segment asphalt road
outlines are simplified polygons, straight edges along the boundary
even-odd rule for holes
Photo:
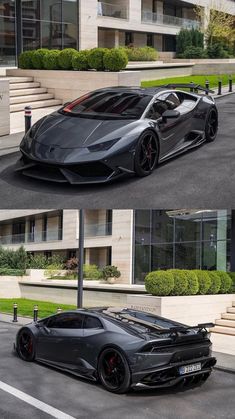
[[[36,363],[28,363],[21,360],[12,352],[12,345],[17,329],[15,325],[0,323],[0,419],[45,419],[55,417],[35,407],[16,397],[17,389],[24,393],[24,397],[30,396],[36,399],[35,404],[43,402],[48,409],[57,409],[61,412],[59,418],[66,418],[61,414],[66,414],[75,418],[89,419],[94,417],[98,419],[152,419],[195,419],[201,418],[206,419],[225,419],[233,417],[235,409],[234,389],[235,383],[235,374],[215,370],[212,375],[202,387],[192,387],[184,389],[133,392],[126,395],[115,395],[107,392],[100,386],[44,366]],[[1,388],[5,383],[13,388],[13,394],[10,394]]]
[[[169,208],[235,208],[235,94],[218,99],[220,128],[215,143],[205,144],[196,149],[159,166],[150,177],[140,179],[134,177],[118,181],[110,185],[102,185],[82,186],[60,185],[26,178],[18,174],[14,174],[14,165],[20,154],[16,153],[0,157],[0,208],[4,209],[19,208],[108,208]]]

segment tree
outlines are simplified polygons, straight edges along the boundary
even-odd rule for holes
[[[204,21],[204,30],[202,24],[202,29],[204,33],[207,46],[211,46],[215,41],[222,40],[226,39],[232,42],[234,39],[234,31],[235,17],[229,13],[229,8],[228,10],[222,1],[210,0],[208,7],[209,12],[207,13],[205,12],[205,8],[199,5],[195,7],[195,12],[198,19],[202,22]]]

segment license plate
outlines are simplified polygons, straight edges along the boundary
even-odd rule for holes
[[[194,372],[201,370],[201,363],[197,363],[189,365],[179,367],[179,374],[182,375]]]

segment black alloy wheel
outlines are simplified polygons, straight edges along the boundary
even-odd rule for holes
[[[156,166],[158,161],[158,143],[157,139],[155,135],[152,131],[148,130],[143,133],[140,138],[137,147],[135,155],[135,171],[138,176],[142,177],[150,175]]]
[[[112,348],[107,348],[101,353],[98,364],[98,373],[100,380],[102,384],[108,391],[119,394],[127,392],[130,386],[131,376],[129,366],[127,361],[125,357],[119,350]]]
[[[33,361],[35,357],[35,346],[34,337],[30,330],[24,329],[22,329],[19,334],[17,338],[17,351],[20,358],[26,361]]]
[[[206,120],[205,133],[206,140],[207,142],[211,142],[215,140],[217,134],[218,128],[218,115],[217,111],[214,107],[212,108],[211,108],[209,112]]]

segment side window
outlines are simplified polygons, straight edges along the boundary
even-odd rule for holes
[[[83,328],[86,329],[101,329],[103,328],[102,324],[98,318],[91,316],[85,316],[84,324]]]
[[[84,315],[83,315],[79,313],[63,313],[65,314],[60,314],[55,316],[48,320],[47,325],[48,328],[75,329],[80,329],[83,327],[83,323]]]
[[[169,109],[167,103],[163,101],[159,100],[157,100],[152,106],[149,111],[147,115],[148,118],[157,120],[158,119],[160,118],[165,111]]]
[[[158,97],[159,100],[161,100],[165,101],[169,110],[173,110],[180,106],[181,102],[181,101],[177,93],[172,91],[173,92],[168,92],[163,94]]]

